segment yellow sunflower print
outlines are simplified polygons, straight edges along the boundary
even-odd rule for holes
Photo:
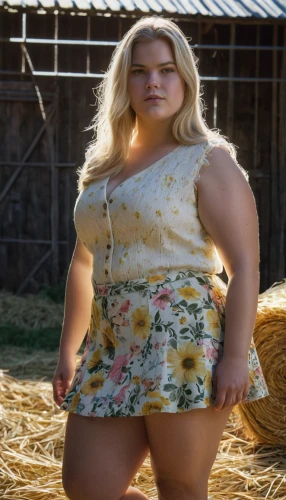
[[[179,385],[183,385],[185,382],[189,383],[193,383],[197,382],[197,376],[205,376],[206,372],[205,362],[203,358],[204,352],[202,346],[197,346],[194,342],[190,341],[185,344],[180,346],[176,349],[170,348],[167,355],[167,360],[171,367],[174,376],[177,380]]]
[[[156,401],[152,402],[147,402],[143,405],[142,410],[142,414],[144,415],[148,415],[154,413],[158,413],[162,411],[162,403],[159,401]]]
[[[105,328],[102,331],[103,338],[104,344],[105,347],[112,346],[117,347],[118,345],[118,341],[115,336],[113,330],[109,324],[107,324]]]
[[[95,330],[100,328],[100,311],[98,306],[95,300],[93,299],[92,298],[91,313],[91,317],[89,327],[89,334],[92,340],[94,341],[95,339]]]
[[[206,331],[211,331],[214,338],[217,339],[219,338],[220,330],[221,330],[219,317],[218,314],[215,310],[211,309],[206,312],[206,317],[208,325],[205,327]]]
[[[158,391],[149,391],[147,394],[148,397],[151,398],[157,398],[165,405],[170,405],[170,400],[162,396],[162,394]]]
[[[188,286],[186,286],[182,288],[178,288],[178,290],[179,294],[185,298],[186,300],[195,299],[199,298],[201,295],[200,291],[199,293],[195,288]]]
[[[160,275],[152,276],[146,278],[150,285],[151,284],[158,282],[156,281],[160,281],[164,280],[166,275],[164,274]]]
[[[147,306],[143,306],[136,309],[135,310],[132,314],[132,320],[133,324],[134,334],[141,337],[141,338],[146,339],[149,334],[151,329],[152,315],[150,314]]]
[[[79,402],[80,398],[80,393],[76,393],[72,399],[70,409],[71,412],[75,412]]]
[[[212,376],[210,371],[207,371],[206,376],[204,382],[205,387],[207,391],[210,391],[212,388]]]
[[[81,389],[81,393],[85,394],[86,395],[93,395],[97,392],[102,389],[103,385],[104,385],[105,379],[103,376],[102,372],[94,374],[93,373],[89,379],[84,382]]]
[[[95,367],[100,363],[101,359],[100,349],[97,349],[93,354],[89,360],[87,366],[89,370]]]

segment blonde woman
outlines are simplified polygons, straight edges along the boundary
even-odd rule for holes
[[[97,136],[87,147],[86,160],[79,174],[79,194],[75,206],[75,225],[78,236],[67,280],[65,312],[58,364],[53,381],[55,403],[68,412],[63,463],[63,486],[70,500],[144,500],[147,496],[129,485],[149,452],[159,500],[207,500],[209,476],[227,420],[234,405],[266,397],[268,392],[252,338],[256,315],[259,284],[259,259],[258,226],[255,203],[246,172],[237,164],[235,147],[216,131],[208,128],[202,116],[203,110],[196,60],[183,33],[174,22],[155,16],[141,18],[126,34],[115,50],[106,75],[98,89],[99,107],[92,124]],[[86,347],[80,363],[76,370],[76,355],[88,328]],[[228,277],[227,287],[218,276],[224,267]]]

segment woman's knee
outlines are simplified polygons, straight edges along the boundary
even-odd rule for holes
[[[78,477],[66,476],[63,474],[62,478],[62,482],[64,490],[66,495],[69,500],[120,500],[124,492],[118,490],[105,479],[103,477],[101,481],[94,479],[94,478],[88,481],[84,481]]]
[[[158,495],[159,500],[208,500],[208,481],[205,479],[199,479],[195,481],[177,481],[171,478],[157,478],[156,483],[157,488],[159,497]]]

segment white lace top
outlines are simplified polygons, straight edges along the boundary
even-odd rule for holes
[[[201,223],[198,213],[195,180],[199,179],[199,170],[203,164],[208,164],[206,157],[213,147],[219,145],[228,150],[226,142],[222,139],[214,139],[192,146],[181,145],[143,171],[125,180],[113,190],[108,202],[106,198],[106,187],[109,177],[93,183],[80,193],[75,203],[74,216],[75,227],[79,238],[94,257],[92,281],[98,284],[114,283],[122,281],[158,276],[166,272],[174,271],[195,270],[215,274],[222,272],[223,266],[213,241]]]

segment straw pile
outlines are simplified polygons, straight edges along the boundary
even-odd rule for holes
[[[0,400],[0,424],[2,437],[0,459],[0,498],[7,500],[58,500],[66,498],[61,483],[61,471],[65,425],[67,414],[59,410],[53,402],[51,383],[46,381],[19,380],[0,370],[1,395]],[[219,450],[209,482],[209,500],[261,500],[270,499],[281,500],[286,498],[286,479],[285,475],[286,463],[285,450],[271,446],[254,445],[243,437],[243,429],[237,414],[233,412],[224,431]],[[149,455],[131,483],[137,487],[151,500],[158,500],[149,457]]]
[[[56,303],[47,297],[42,297],[38,295],[29,294],[22,296],[18,296],[6,291],[0,291],[0,312],[1,324],[10,324],[25,329],[36,329],[61,326],[63,318],[64,305]]]
[[[286,446],[286,278],[279,284],[275,283],[271,288],[259,296],[259,301],[257,318],[253,337],[257,350],[270,395],[269,397],[249,403],[238,406],[241,419],[246,431],[246,436],[250,437],[258,442],[276,445]]]

